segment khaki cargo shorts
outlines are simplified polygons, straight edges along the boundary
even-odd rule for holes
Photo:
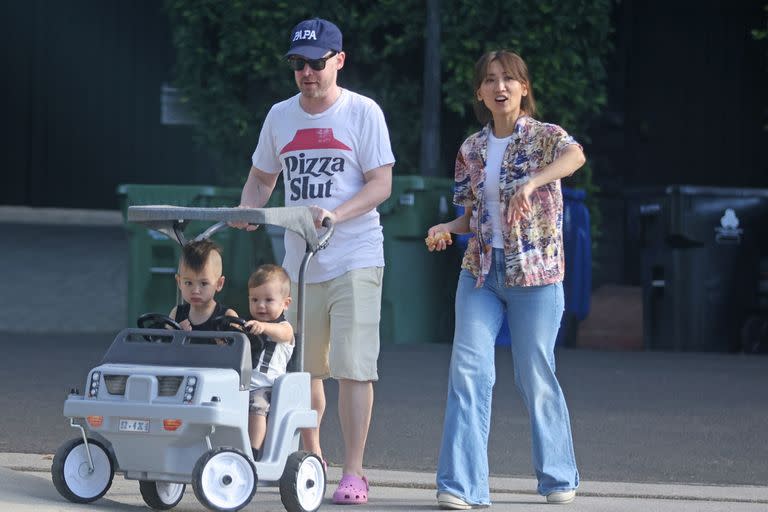
[[[307,285],[305,292],[304,369],[314,378],[349,379],[359,381],[378,381],[377,362],[380,348],[379,329],[381,306],[383,267],[369,267],[360,269],[354,269],[332,280]],[[294,302],[286,312],[286,318],[298,330],[297,315],[298,300],[297,283],[291,282],[291,292]]]

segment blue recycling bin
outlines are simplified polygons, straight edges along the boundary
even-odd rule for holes
[[[556,344],[562,345],[574,341],[567,338],[574,335],[576,326],[588,316],[590,308],[592,274],[590,221],[589,212],[585,202],[586,194],[584,190],[562,187],[564,206],[563,231],[563,240],[565,255],[565,275],[563,285],[564,290],[565,308]],[[508,323],[505,317],[496,340],[496,346],[510,346]],[[465,250],[469,239],[473,234],[456,236],[457,245]],[[463,214],[464,210],[463,206],[456,206],[456,216]]]
[[[582,321],[588,316],[590,309],[592,278],[592,261],[590,223],[589,211],[585,203],[586,193],[583,189],[574,189],[562,187],[564,206],[563,229],[563,239],[565,255],[565,275],[563,283],[565,303],[565,308],[558,337],[557,344],[575,345],[575,338],[578,322]]]

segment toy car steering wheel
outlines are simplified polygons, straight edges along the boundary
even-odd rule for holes
[[[241,331],[241,329],[233,329],[232,324],[238,325],[239,327],[244,328],[246,323],[246,320],[235,316],[224,315],[216,317],[212,320],[213,325],[216,326],[217,330],[228,331]]]
[[[158,313],[147,313],[138,317],[137,322],[137,326],[140,328],[163,328],[167,326],[171,327],[176,330],[183,330],[179,323],[168,316]]]
[[[245,326],[247,321],[241,318],[233,316],[223,315],[213,319],[214,324],[218,330],[241,332],[245,333],[251,344],[251,349],[252,357],[260,353],[263,348],[262,336],[252,334],[246,331]],[[242,329],[237,329],[232,327],[233,324],[238,326]]]

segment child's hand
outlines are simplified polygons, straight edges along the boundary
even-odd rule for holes
[[[184,321],[179,322],[180,327],[182,327],[182,329],[186,331],[190,331],[192,330],[192,326],[191,322],[187,319],[183,320]]]
[[[245,323],[245,329],[252,334],[259,335],[264,332],[264,325],[260,322],[255,320],[251,320]]]
[[[452,244],[452,240],[451,235],[444,224],[440,224],[429,228],[428,235],[425,239],[426,246],[430,252],[446,250],[447,246]]]

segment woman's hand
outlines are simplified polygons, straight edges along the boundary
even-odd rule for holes
[[[452,240],[449,228],[447,224],[439,224],[432,227],[428,230],[428,235],[425,240],[429,252],[446,250],[447,246],[452,244]]]
[[[542,168],[532,171],[530,179],[516,190],[509,202],[506,214],[506,220],[508,224],[513,224],[529,216],[532,212],[531,196],[535,189],[557,180],[571,175],[585,163],[585,158],[581,146],[575,143],[567,146],[554,161]]]
[[[506,220],[509,225],[514,224],[527,217],[532,213],[531,196],[536,187],[529,181],[517,189],[515,193],[510,199],[506,214]]]

